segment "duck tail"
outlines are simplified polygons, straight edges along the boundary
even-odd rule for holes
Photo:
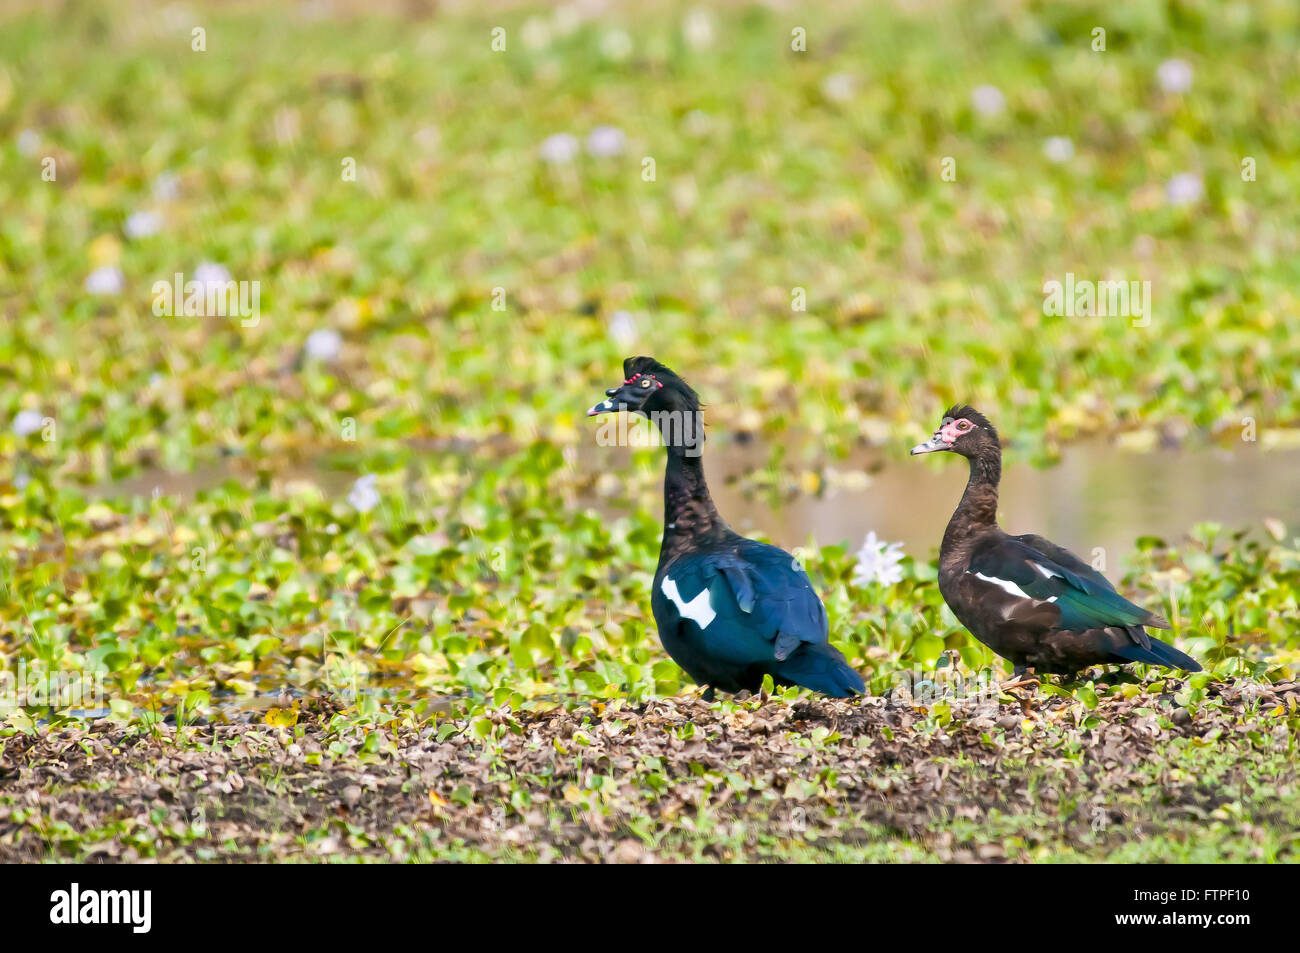
[[[1191,672],[1202,672],[1202,666],[1194,659],[1170,645],[1157,639],[1149,639],[1149,649],[1135,643],[1119,647],[1114,650],[1116,655],[1127,661],[1164,666]]]
[[[865,694],[866,687],[862,676],[852,668],[839,650],[827,644],[806,644],[777,666],[775,673],[777,680],[795,684],[834,697],[849,697],[856,694]]]

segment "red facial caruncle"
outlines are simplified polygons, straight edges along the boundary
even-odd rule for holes
[[[952,445],[962,435],[973,429],[975,425],[965,418],[960,418],[944,422],[936,433],[945,443]]]
[[[650,381],[654,383],[657,389],[663,388],[663,383],[658,381],[653,375],[643,375],[641,372],[629,378],[625,379],[623,383],[625,386],[634,382],[644,376]]]

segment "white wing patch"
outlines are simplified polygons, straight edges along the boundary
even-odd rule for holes
[[[1045,578],[1049,579],[1053,577],[1057,577],[1064,578],[1061,574],[1054,571],[1035,562],[1030,561],[1030,565]]]
[[[716,617],[716,612],[712,609],[709,591],[707,588],[702,591],[693,599],[688,602],[683,600],[675,581],[666,576],[661,585],[661,590],[677,608],[682,617],[690,619],[696,622],[702,630],[706,629]]]
[[[1055,603],[1059,597],[1052,596],[1044,600],[1036,600],[1030,596],[1013,581],[998,578],[978,573],[970,573],[982,580],[997,586],[1007,593],[1017,597],[1039,602]],[[1047,573],[1046,578],[1059,574],[1053,573],[1047,570],[1041,570]],[[1036,568],[1041,568],[1034,564]]]
[[[1025,599],[1032,599],[1032,597],[1022,590],[1014,581],[1006,580],[976,572],[972,574],[978,578],[994,585],[1011,595]]]

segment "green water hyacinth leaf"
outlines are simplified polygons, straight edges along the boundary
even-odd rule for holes
[[[210,706],[212,701],[210,693],[204,690],[195,690],[186,694],[184,701],[184,705],[186,709],[192,712],[200,711]]]
[[[1092,685],[1088,684],[1079,684],[1074,689],[1073,696],[1082,702],[1090,710],[1095,709],[1099,702],[1097,694]]]

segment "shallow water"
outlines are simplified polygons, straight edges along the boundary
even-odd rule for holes
[[[1292,533],[1300,532],[1300,450],[1261,450],[1254,446],[1159,450],[1140,454],[1096,441],[1067,447],[1059,464],[1044,468],[1009,459],[1005,466],[1000,498],[1000,521],[1008,533],[1040,533],[1092,562],[1095,547],[1105,548],[1107,567],[1121,567],[1133,555],[1137,538],[1152,535],[1176,544],[1196,522],[1220,522],[1227,531],[1261,528],[1262,519],[1280,519]],[[768,471],[769,449],[762,441],[740,444],[723,437],[711,442],[705,454],[706,473],[718,508],[734,529],[747,534],[762,533],[783,547],[848,543],[855,549],[870,530],[883,540],[902,542],[905,552],[922,560],[933,556],[967,479],[967,462],[949,453],[910,458],[905,450],[870,449],[829,465],[841,478],[826,480],[818,493],[767,487],[754,476]],[[98,489],[102,496],[146,496],[155,491],[184,498],[237,474],[228,464],[188,473],[150,473]],[[599,446],[582,443],[571,461],[578,481],[629,471],[632,453],[658,452]],[[327,495],[344,497],[358,474],[307,466],[277,476],[274,481],[303,480],[318,484]],[[583,501],[612,516],[635,504],[653,508],[657,515],[662,504],[657,490],[628,505],[593,498]]]
[[[998,512],[1003,528],[1013,534],[1036,532],[1092,561],[1094,547],[1105,548],[1107,566],[1121,565],[1134,554],[1140,536],[1156,536],[1175,544],[1198,522],[1220,522],[1226,530],[1259,529],[1264,518],[1280,519],[1292,533],[1300,532],[1300,451],[1228,450],[1213,448],[1136,453],[1105,444],[1081,444],[1066,450],[1059,465],[1042,468],[1012,461],[1005,465]],[[944,529],[962,494],[968,473],[966,461],[946,452],[910,459],[902,449],[895,460],[865,459],[866,486],[828,489],[823,495],[797,495],[773,509],[763,494],[745,493],[743,475],[753,464],[746,453],[725,452],[705,462],[716,503],[734,528],[745,533],[761,530],[786,548],[805,544],[810,535],[821,545],[848,540],[855,548],[872,529],[884,540],[901,541],[907,553],[923,560],[937,551]]]

